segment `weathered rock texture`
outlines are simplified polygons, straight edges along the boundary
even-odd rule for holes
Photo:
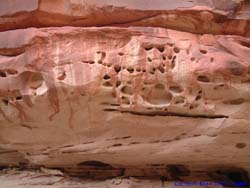
[[[232,34],[250,36],[250,25],[249,16],[250,4],[248,0],[173,0],[148,0],[144,1],[138,0],[52,0],[27,0],[25,4],[20,0],[5,0],[0,2],[0,31],[23,28],[34,27],[69,26],[118,26],[122,27],[133,26],[145,26],[162,27],[195,33]]]
[[[1,185],[5,188],[11,188],[15,187],[22,188],[78,188],[161,188],[165,187],[178,188],[181,184],[183,188],[188,183],[174,182],[163,182],[157,179],[151,180],[132,178],[133,177],[125,178],[117,178],[109,179],[104,181],[92,180],[85,180],[77,178],[67,177],[55,175],[47,172],[42,172],[37,170],[35,171],[28,171],[26,170],[22,171],[15,169],[7,170],[0,172],[0,177]],[[193,181],[192,188],[206,187],[204,185],[214,185],[218,188],[223,187],[218,184],[213,183],[215,182],[203,181],[197,182]]]
[[[120,12],[116,12],[122,4],[114,3],[114,7],[99,9],[97,5],[90,5],[93,9],[77,5],[72,13],[65,4],[58,1],[51,2],[42,0],[39,4],[35,1],[27,6],[9,6],[12,1],[1,2],[1,15],[9,15],[7,20],[2,16],[2,30],[35,26],[43,26],[78,25],[71,22],[74,17],[85,17],[90,23],[82,21],[79,25],[100,25],[91,21],[93,12],[96,14],[95,21],[105,25],[112,24],[101,20],[106,19],[114,24],[119,17],[110,20],[106,15],[120,15],[126,20],[130,17],[123,15],[141,16],[142,21],[136,22],[129,20],[124,21],[124,26],[140,25],[170,27],[190,31],[205,34],[194,34],[162,28],[144,27],[131,27],[127,28],[113,27],[69,27],[33,28],[5,31],[0,33],[0,152],[0,166],[18,166],[35,167],[42,166],[60,169],[73,175],[100,178],[123,176],[164,177],[175,179],[199,175],[199,178],[232,181],[230,174],[234,173],[244,181],[249,181],[247,173],[250,169],[250,102],[250,53],[249,22],[247,12],[239,14],[234,8],[240,6],[230,1],[223,5],[223,1],[193,1],[194,5],[190,2],[183,1],[176,4],[169,4],[158,1],[149,11],[147,6],[135,2],[126,1],[127,8]],[[178,18],[176,22],[163,23],[156,18],[169,18],[165,16],[161,17],[144,18],[147,13],[154,15],[156,10],[163,14],[174,13]],[[209,25],[214,22],[214,15],[229,23],[236,23],[233,30],[222,24],[214,27]],[[203,25],[191,18],[198,13],[203,20]],[[191,13],[186,22],[181,17],[187,13]],[[185,28],[185,24],[189,25],[194,22],[196,27]],[[220,35],[225,32],[243,35]],[[248,2],[242,2],[242,6],[248,7]],[[190,7],[184,11],[178,7]],[[24,18],[23,23],[14,20]],[[40,10],[49,10],[54,12],[40,12]],[[245,27],[238,27],[242,22]],[[81,1],[74,1],[78,5]],[[205,12],[200,10],[211,10]],[[46,8],[48,3],[50,8]]]

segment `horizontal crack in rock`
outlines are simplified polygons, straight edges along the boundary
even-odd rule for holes
[[[202,114],[186,114],[175,112],[156,111],[147,112],[131,111],[126,110],[110,109],[104,109],[104,111],[118,111],[122,113],[129,113],[134,115],[151,116],[173,116],[182,117],[199,118],[215,119],[222,118],[228,118],[228,116],[224,115],[216,114],[212,115]]]

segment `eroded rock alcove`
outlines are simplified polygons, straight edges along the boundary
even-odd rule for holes
[[[193,181],[228,182],[233,185],[235,181],[249,183],[250,159],[249,139],[250,133],[250,113],[249,109],[250,91],[250,5],[248,1],[200,0],[189,1],[183,0],[131,1],[80,1],[75,0],[65,1],[31,0],[26,4],[16,0],[0,1],[0,153],[0,167],[5,169],[0,177],[5,187],[22,187],[22,176],[29,174],[31,180],[27,180],[26,185],[31,185],[33,177],[50,175],[44,181],[57,186],[78,186],[78,181],[68,179],[68,184],[62,183],[59,177],[68,175],[101,180],[94,186],[119,187],[163,187],[169,181]],[[20,168],[24,170],[17,173],[5,167]],[[15,185],[10,183],[9,175],[20,183]],[[93,186],[92,182],[85,181],[86,187]],[[39,168],[39,172],[27,172]],[[134,178],[142,178],[148,180],[139,180]],[[42,186],[38,181],[37,186]]]

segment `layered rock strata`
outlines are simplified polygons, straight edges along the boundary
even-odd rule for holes
[[[175,3],[157,1],[149,8],[150,2],[143,4],[136,1],[90,1],[30,1],[29,6],[17,5],[17,1],[1,1],[0,41],[0,166],[4,168],[8,166],[16,166],[28,168],[55,168],[71,175],[99,179],[136,176],[166,180],[188,180],[198,177],[203,180],[208,180],[232,182],[236,181],[249,182],[250,158],[250,113],[249,109],[250,91],[250,50],[248,2],[222,1],[175,1]],[[100,23],[113,27],[52,27],[65,25],[80,26],[101,26]],[[128,26],[156,26],[154,27],[126,27]],[[182,31],[167,29],[163,27],[177,29]],[[77,17],[79,22],[72,21]],[[42,28],[28,28],[34,26]]]
[[[119,166],[117,174],[124,174],[124,167],[138,167],[159,166],[167,164],[187,164],[193,166],[205,164],[209,166],[226,165],[241,167],[249,170],[249,89],[249,77],[250,39],[237,36],[207,35],[198,35],[157,28],[78,28],[64,27],[65,28],[29,29],[4,32],[0,33],[1,46],[0,50],[1,100],[1,127],[0,138],[2,151],[0,156],[2,165],[15,165],[22,164],[43,165],[47,167],[73,167],[100,166],[109,169],[114,166]]]
[[[119,27],[138,26],[143,26],[160,27],[196,33],[202,34],[206,33],[215,34],[230,34],[250,36],[250,24],[249,17],[250,3],[246,0],[184,0],[149,0],[141,2],[140,0],[82,0],[28,0],[26,4],[19,0],[6,0],[0,2],[0,31],[32,27],[73,26],[89,27],[90,26],[115,26]]]

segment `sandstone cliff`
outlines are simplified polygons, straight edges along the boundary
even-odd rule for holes
[[[74,0],[68,1],[31,0],[26,5],[17,0],[0,1],[0,122],[0,166],[4,167],[9,166],[29,168],[55,168],[71,175],[101,179],[124,176],[128,177],[132,176],[173,180],[188,180],[197,177],[201,179],[232,182],[237,181],[229,175],[235,173],[240,181],[249,182],[250,160],[250,40],[250,5],[248,1],[202,0],[191,1],[183,0],[132,1],[87,1]]]

